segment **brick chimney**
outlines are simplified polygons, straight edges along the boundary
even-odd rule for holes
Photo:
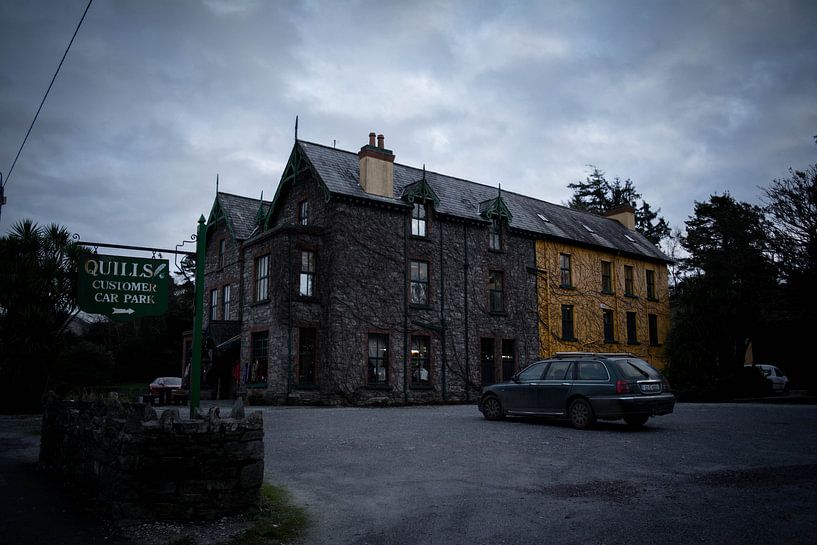
[[[607,211],[604,217],[616,220],[628,229],[633,230],[635,229],[635,208],[628,205],[622,205]]]
[[[376,136],[372,131],[369,135],[369,143],[361,148],[358,154],[360,167],[359,182],[363,190],[368,193],[388,197],[394,197],[393,180],[393,169],[394,155],[392,151],[384,147],[384,138],[382,134]],[[375,145],[375,136],[378,140]]]

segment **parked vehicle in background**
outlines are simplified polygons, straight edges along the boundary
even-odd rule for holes
[[[542,416],[568,419],[575,428],[582,429],[590,427],[598,420],[612,420],[623,419],[629,426],[642,426],[652,416],[669,414],[674,410],[675,400],[668,381],[658,371],[643,360],[628,353],[594,353],[573,352],[556,354],[553,358],[534,363],[512,377],[510,381],[485,387],[479,401],[479,409],[487,420],[498,420],[508,416]]]
[[[157,396],[160,404],[170,403],[172,391],[181,389],[182,383],[182,379],[179,377],[158,377],[149,384],[149,390],[151,395]]]
[[[785,374],[776,366],[768,364],[749,364],[744,366],[744,368],[752,368],[757,369],[767,382],[770,392],[787,393],[789,390],[789,380]]]

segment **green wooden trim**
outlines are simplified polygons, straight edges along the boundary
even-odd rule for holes
[[[509,224],[512,220],[512,215],[501,196],[496,197],[496,198],[480,203],[480,215],[488,219],[495,217],[502,219],[504,218]]]
[[[223,204],[222,204],[218,194],[217,194],[206,224],[208,233],[217,225],[219,221],[224,221],[233,240],[237,242],[237,238],[232,223],[226,213]]]
[[[432,202],[435,207],[438,207],[440,203],[440,199],[429,184],[425,178],[420,180],[405,187],[401,196],[401,199],[413,203],[418,201],[423,202]]]

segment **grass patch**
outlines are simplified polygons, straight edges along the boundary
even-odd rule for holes
[[[310,523],[310,519],[306,510],[294,504],[289,493],[282,487],[263,483],[261,491],[261,501],[258,513],[253,516],[254,524],[250,529],[226,542],[220,545],[266,545],[291,542],[301,537]]]

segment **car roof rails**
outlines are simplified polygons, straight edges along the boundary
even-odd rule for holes
[[[552,357],[559,359],[577,358],[584,357],[603,357],[607,358],[616,357],[637,357],[633,354],[628,352],[556,352]]]

